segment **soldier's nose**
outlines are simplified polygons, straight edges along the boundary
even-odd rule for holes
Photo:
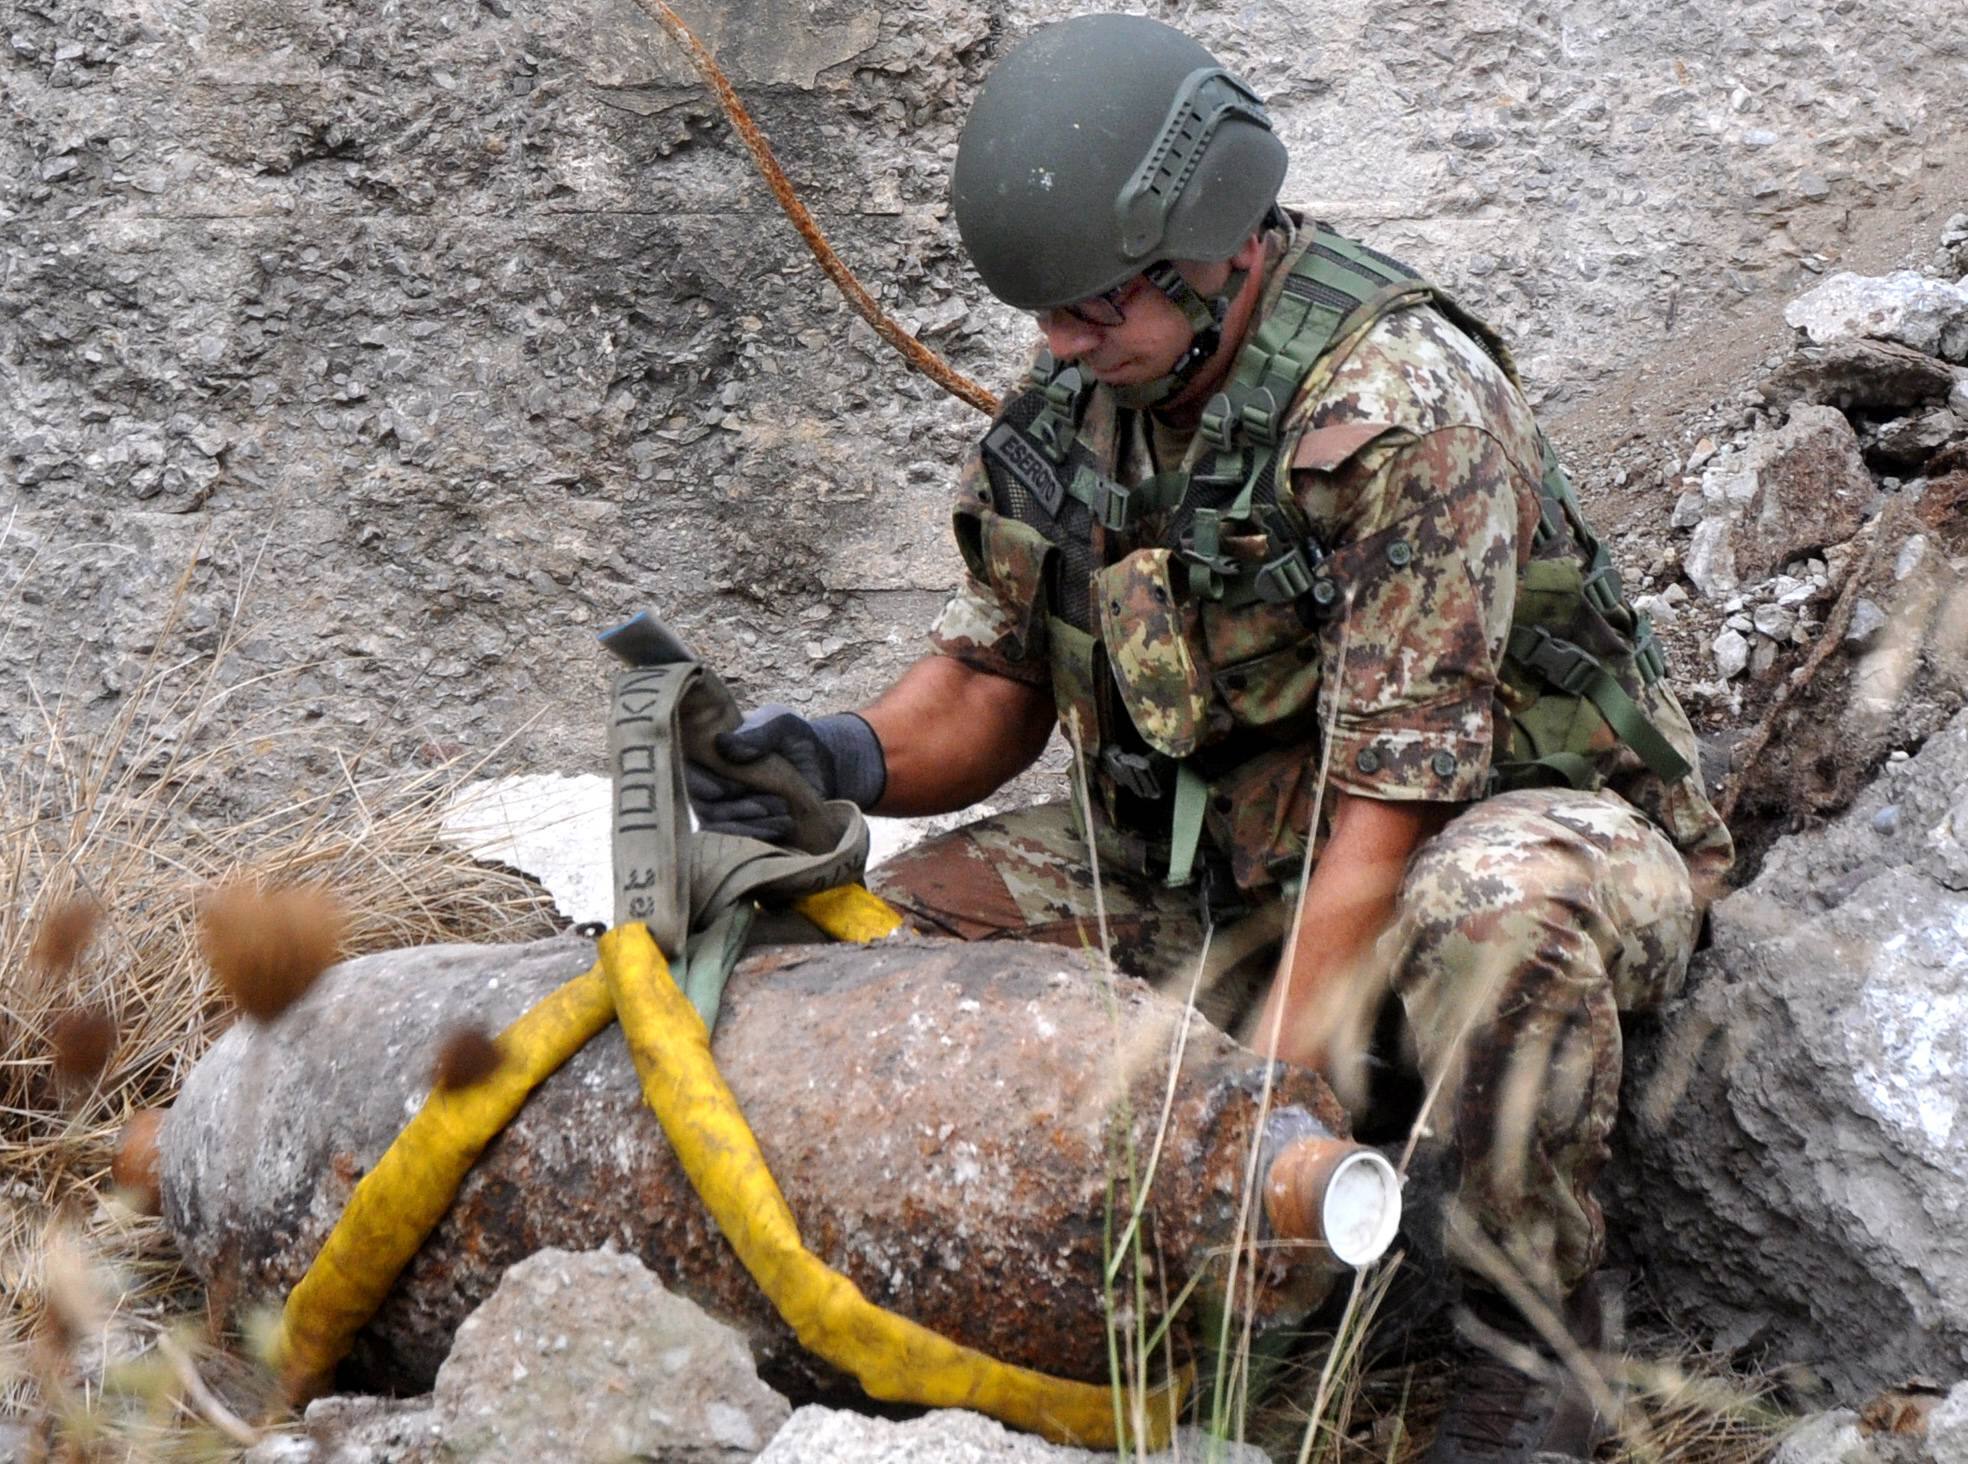
[[[1101,328],[1081,320],[1061,308],[1040,313],[1038,320],[1041,331],[1053,356],[1059,361],[1072,361],[1092,349],[1099,339]]]

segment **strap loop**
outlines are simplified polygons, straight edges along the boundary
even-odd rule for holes
[[[1199,429],[1205,441],[1221,453],[1230,452],[1236,415],[1228,392],[1219,392],[1210,398],[1203,409]]]
[[[1063,464],[1078,434],[1079,412],[1089,391],[1083,375],[1077,366],[1069,366],[1049,378],[1043,386],[1045,403],[1026,431],[1053,464]]]
[[[1086,467],[1081,467],[1067,485],[1069,494],[1087,507],[1093,519],[1111,532],[1124,531],[1130,522],[1132,491]]]
[[[1199,598],[1221,599],[1226,585],[1237,578],[1240,565],[1221,550],[1221,528],[1224,515],[1217,510],[1200,508],[1194,511],[1190,528],[1182,537],[1176,554],[1187,566],[1187,586],[1190,594]]]
[[[1312,571],[1301,550],[1293,548],[1263,564],[1253,578],[1253,587],[1259,599],[1272,603],[1290,602],[1309,592],[1314,582]]]
[[[1583,696],[1593,680],[1604,668],[1599,659],[1572,643],[1554,636],[1542,626],[1514,627],[1509,638],[1509,651],[1516,659],[1537,672],[1554,688],[1571,696]]]
[[[1132,752],[1110,744],[1101,750],[1101,759],[1108,777],[1119,787],[1136,797],[1152,802],[1161,800],[1167,791],[1162,769],[1171,765],[1171,760],[1152,752]]]
[[[1260,386],[1247,395],[1238,414],[1243,431],[1254,441],[1266,447],[1276,445],[1285,407],[1270,386]]]

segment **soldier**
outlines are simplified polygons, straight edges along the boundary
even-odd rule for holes
[[[768,706],[723,741],[733,762],[783,752],[822,793],[889,815],[969,807],[1032,764],[1058,722],[1071,740],[1082,796],[975,822],[893,859],[870,882],[920,927],[969,939],[1018,938],[1109,948],[1120,968],[1188,990],[1261,1050],[1324,1072],[1367,1130],[1388,1133],[1389,1072],[1415,1077],[1401,1113],[1448,1165],[1450,1251],[1465,1280],[1465,1316],[1540,1344],[1562,1316],[1588,1346],[1596,1337],[1586,1281],[1604,1251],[1603,1220],[1590,1188],[1607,1155],[1621,1072],[1620,1013],[1656,1006],[1681,984],[1705,899],[1731,862],[1730,841],[1694,773],[1694,740],[1643,619],[1627,605],[1493,334],[1398,262],[1277,205],[1287,158],[1258,97],[1190,38],[1147,18],[1097,14],[1043,27],[994,68],[962,132],[952,186],[958,230],[988,289],[1035,316],[1046,347],[961,474],[954,525],[970,576],[932,630],[930,651],[869,707],[811,720]],[[1465,1344],[1464,1374],[1430,1457],[1451,1461],[1590,1451],[1595,1420],[1561,1370],[1521,1372]],[[693,768],[691,790],[705,824],[773,838],[785,809]],[[1254,1013],[1239,1014],[1240,977],[1257,968],[1268,988]]]

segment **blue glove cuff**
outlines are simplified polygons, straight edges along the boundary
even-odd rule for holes
[[[830,715],[810,720],[809,725],[832,759],[835,777],[834,796],[849,800],[865,810],[877,803],[885,791],[887,779],[886,761],[880,742],[873,729],[861,716],[851,712]]]

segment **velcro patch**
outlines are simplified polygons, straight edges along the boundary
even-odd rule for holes
[[[983,448],[1039,502],[1050,516],[1057,518],[1066,490],[1065,485],[1051,463],[1026,435],[1007,422],[1000,422],[984,439]]]
[[[1393,424],[1373,421],[1340,423],[1308,430],[1300,437],[1291,460],[1292,469],[1327,472],[1335,470],[1372,442],[1393,429]]]

